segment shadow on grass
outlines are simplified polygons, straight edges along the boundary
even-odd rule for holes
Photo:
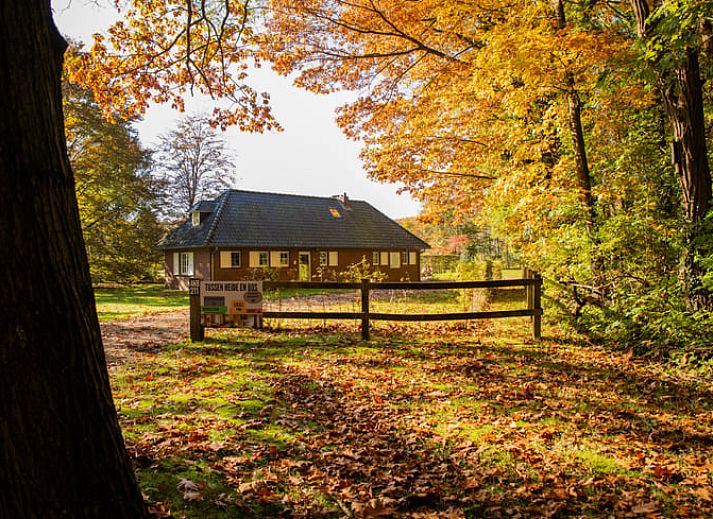
[[[505,337],[452,334],[384,334],[365,344],[339,327],[313,331],[212,331],[204,344],[179,343],[139,360],[116,375],[115,388],[127,442],[137,464],[140,482],[151,501],[185,517],[368,517],[383,516],[440,517],[585,516],[598,517],[711,511],[711,503],[700,498],[711,483],[705,463],[713,455],[710,388],[692,381],[678,380],[603,352],[584,350],[552,341],[531,344],[515,335]]]

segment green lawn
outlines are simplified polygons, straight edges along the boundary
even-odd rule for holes
[[[187,292],[165,290],[164,285],[154,285],[139,285],[127,287],[95,289],[95,300],[100,321],[105,321],[152,313],[175,310],[188,307],[188,297]]]
[[[377,325],[371,342],[362,343],[353,323],[277,330],[208,330],[206,342],[166,345],[155,354],[136,353],[129,362],[112,370],[112,385],[128,449],[137,469],[139,481],[155,512],[190,518],[281,517],[709,517],[713,516],[713,402],[710,381],[691,379],[574,341],[545,327],[545,341],[531,342],[526,318],[473,324]],[[500,295],[493,304],[499,308],[521,305],[513,290]]]

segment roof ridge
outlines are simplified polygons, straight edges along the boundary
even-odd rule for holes
[[[232,192],[245,193],[255,194],[262,195],[271,195],[287,197],[295,197],[315,199],[326,200],[332,200],[339,201],[334,197],[338,195],[326,196],[322,196],[302,194],[286,193],[282,193],[270,191],[258,191],[238,189],[230,189],[223,192],[224,193]],[[363,200],[351,199],[350,197],[350,202],[354,202],[369,203]]]
[[[218,198],[222,198],[218,207],[216,210],[216,214],[211,225],[209,229],[204,243],[207,246],[209,246],[216,231],[218,223],[222,215],[223,210],[226,201],[232,192],[237,190],[232,190],[227,190]],[[215,198],[213,201],[218,201]]]

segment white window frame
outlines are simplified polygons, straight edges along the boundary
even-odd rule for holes
[[[289,267],[290,263],[290,252],[288,251],[280,251],[279,254],[280,254],[279,263],[281,267]]]
[[[387,266],[390,264],[389,257],[389,253],[385,251],[381,251],[380,254],[380,265]]]
[[[412,265],[417,265],[418,263],[418,253],[413,251],[410,251],[409,254],[409,264]]]
[[[399,252],[390,252],[389,255],[389,264],[390,268],[395,269],[401,268],[401,253]]]
[[[194,266],[194,252],[174,252],[173,257],[173,274],[179,276],[193,276],[195,271]]]

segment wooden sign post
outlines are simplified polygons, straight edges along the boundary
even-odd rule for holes
[[[189,278],[189,294],[190,316],[190,338],[192,342],[200,342],[204,340],[205,336],[205,330],[201,323],[201,296],[200,287],[201,280],[198,278]]]

